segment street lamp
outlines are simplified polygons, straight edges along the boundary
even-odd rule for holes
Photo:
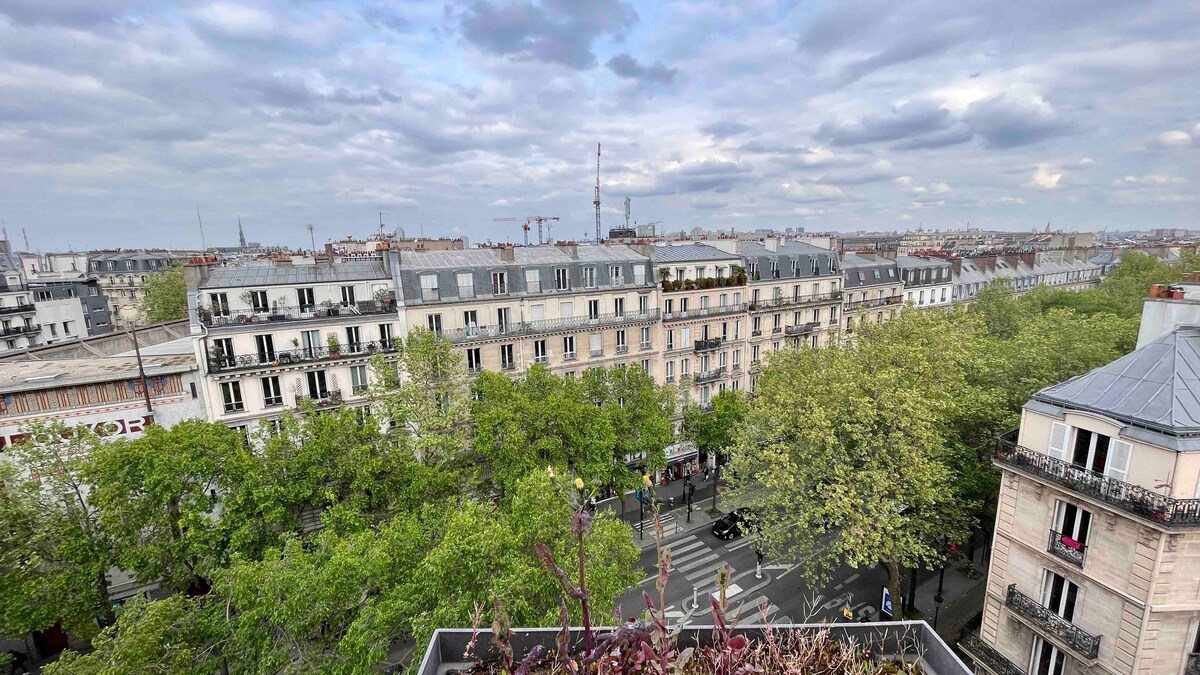
[[[153,410],[148,390],[148,385],[145,374],[138,339],[136,333],[136,322],[140,317],[140,311],[134,305],[124,305],[118,310],[118,315],[127,325],[134,347],[140,382],[149,419],[149,422],[153,423]]]
[[[944,601],[943,592],[944,577],[946,565],[945,553],[948,547],[948,537],[944,534],[943,541],[943,553],[944,557],[939,574],[939,579],[937,591],[934,596],[935,604],[935,615],[932,627],[936,630],[938,622],[938,618],[940,611],[940,604]]]
[[[649,490],[652,484],[648,475],[642,475],[643,490],[638,491],[642,493],[639,499],[639,540],[644,539],[644,526],[645,522],[644,515],[644,504]]]

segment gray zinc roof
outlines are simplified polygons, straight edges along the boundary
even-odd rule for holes
[[[1033,396],[1033,401],[1094,412],[1134,425],[1150,429],[1169,436],[1200,434],[1200,326],[1184,326],[1102,367],[1040,391]]]
[[[714,261],[740,259],[738,255],[704,244],[685,244],[676,246],[654,246],[651,250],[651,257],[654,263]]]
[[[577,258],[556,246],[513,247],[514,263],[501,262],[499,249],[481,249],[438,251],[400,251],[401,267],[408,269],[452,269],[496,267],[506,265],[563,265],[575,262],[630,262],[646,261],[647,257],[625,245],[580,245],[576,247]]]
[[[206,288],[221,288],[244,287],[362,281],[387,279],[391,277],[379,261],[349,261],[340,263],[274,267],[256,266],[234,267],[219,267],[212,270],[202,286]]]
[[[916,256],[899,256],[895,259],[897,264],[901,269],[920,268],[941,268],[953,266],[950,262],[941,258],[924,258]]]

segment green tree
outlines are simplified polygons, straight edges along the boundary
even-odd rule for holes
[[[97,511],[101,527],[111,538],[119,567],[132,572],[142,582],[158,581],[180,592],[196,584],[205,587],[209,576],[223,563],[228,545],[217,516],[219,494],[229,489],[243,459],[243,436],[222,424],[188,419],[169,428],[153,425],[139,439],[114,441],[96,446],[83,476],[92,487],[90,498]]]
[[[182,265],[173,265],[165,269],[149,275],[143,285],[144,294],[143,307],[147,322],[156,323],[187,318],[187,294]]]
[[[750,409],[748,400],[741,390],[728,390],[719,393],[711,399],[711,410],[705,410],[697,406],[685,407],[682,431],[683,437],[696,445],[698,450],[708,457],[716,456],[719,462],[734,444],[739,426],[743,423]],[[714,482],[714,493],[713,506],[717,504],[716,485]]]
[[[1021,315],[1010,284],[1007,280],[996,280],[983,286],[976,295],[970,306],[970,311],[981,316],[989,333],[1000,338],[1010,338],[1020,330]]]
[[[948,434],[955,412],[954,392],[961,388],[968,347],[936,317],[910,309],[886,325],[865,327],[855,347],[786,350],[774,356],[760,378],[757,398],[737,433],[732,459],[734,501],[753,507],[763,545],[774,557],[800,563],[803,574],[815,581],[827,580],[829,572],[843,563],[856,567],[880,563],[886,568],[892,597],[900,597],[900,569],[941,562],[943,535],[953,542],[964,540],[974,507],[956,496]],[[814,373],[820,373],[821,386],[797,386],[797,382],[812,382]]]
[[[101,445],[101,439],[84,427],[69,427],[56,423],[35,425],[25,429],[26,439],[9,452],[10,461],[0,461],[0,562],[0,634],[19,635],[61,624],[66,631],[85,637],[97,631],[96,619],[112,620],[113,614],[108,595],[108,570],[115,561],[111,546],[100,526],[96,509],[89,497],[82,471],[89,455]]]
[[[1121,308],[1119,315],[1127,317],[1140,317],[1143,301],[1147,297],[1151,284],[1169,284],[1178,281],[1186,270],[1179,266],[1170,265],[1151,255],[1131,250],[1123,251],[1119,264],[1101,283],[1099,291],[1109,297]]]
[[[156,601],[134,598],[122,608],[116,625],[107,628],[92,640],[92,650],[84,655],[67,649],[56,662],[46,665],[43,672],[49,675],[98,675],[176,673],[191,675],[212,675],[222,670],[222,650],[228,636],[223,607],[209,598],[192,598],[182,595],[175,595]]]
[[[598,413],[597,404],[587,397],[584,384],[580,380],[564,378],[553,374],[544,366],[537,365],[514,377],[499,373],[484,372],[475,378],[471,416],[475,425],[474,449],[489,466],[492,485],[504,491],[534,470],[553,466],[561,472],[581,476],[591,484],[603,483],[611,475],[613,450],[616,440],[610,416]]]
[[[665,448],[673,441],[674,431],[671,419],[675,404],[674,389],[658,385],[646,371],[638,367],[624,368],[619,367],[610,369],[594,368],[586,370],[582,377],[582,389],[587,399],[599,408],[613,430],[612,438],[614,443],[607,467],[591,478],[594,484],[620,492],[640,485],[640,474],[627,466],[631,458],[638,458],[651,471],[665,468]]]

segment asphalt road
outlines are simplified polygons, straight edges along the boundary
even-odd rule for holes
[[[665,546],[672,551],[673,562],[665,595],[668,622],[712,624],[711,605],[707,597],[717,591],[716,576],[718,568],[728,564],[732,569],[732,580],[727,592],[729,620],[735,619],[740,623],[846,621],[842,613],[848,602],[855,619],[876,618],[886,575],[882,567],[853,569],[845,566],[834,573],[829,584],[819,588],[808,585],[795,566],[773,563],[769,558],[764,560],[761,579],[756,577],[756,555],[749,538],[744,536],[728,541],[718,540],[707,526],[682,536],[668,540]],[[640,564],[644,578],[620,600],[625,616],[640,615],[646,607],[641,591],[648,592],[654,602],[658,603],[656,559],[655,548],[643,552]],[[693,596],[699,601],[699,609],[692,610]]]

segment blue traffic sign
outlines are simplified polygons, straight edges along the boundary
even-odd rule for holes
[[[881,614],[887,619],[891,619],[893,614],[892,598],[891,597],[889,588],[886,586],[882,587]]]

